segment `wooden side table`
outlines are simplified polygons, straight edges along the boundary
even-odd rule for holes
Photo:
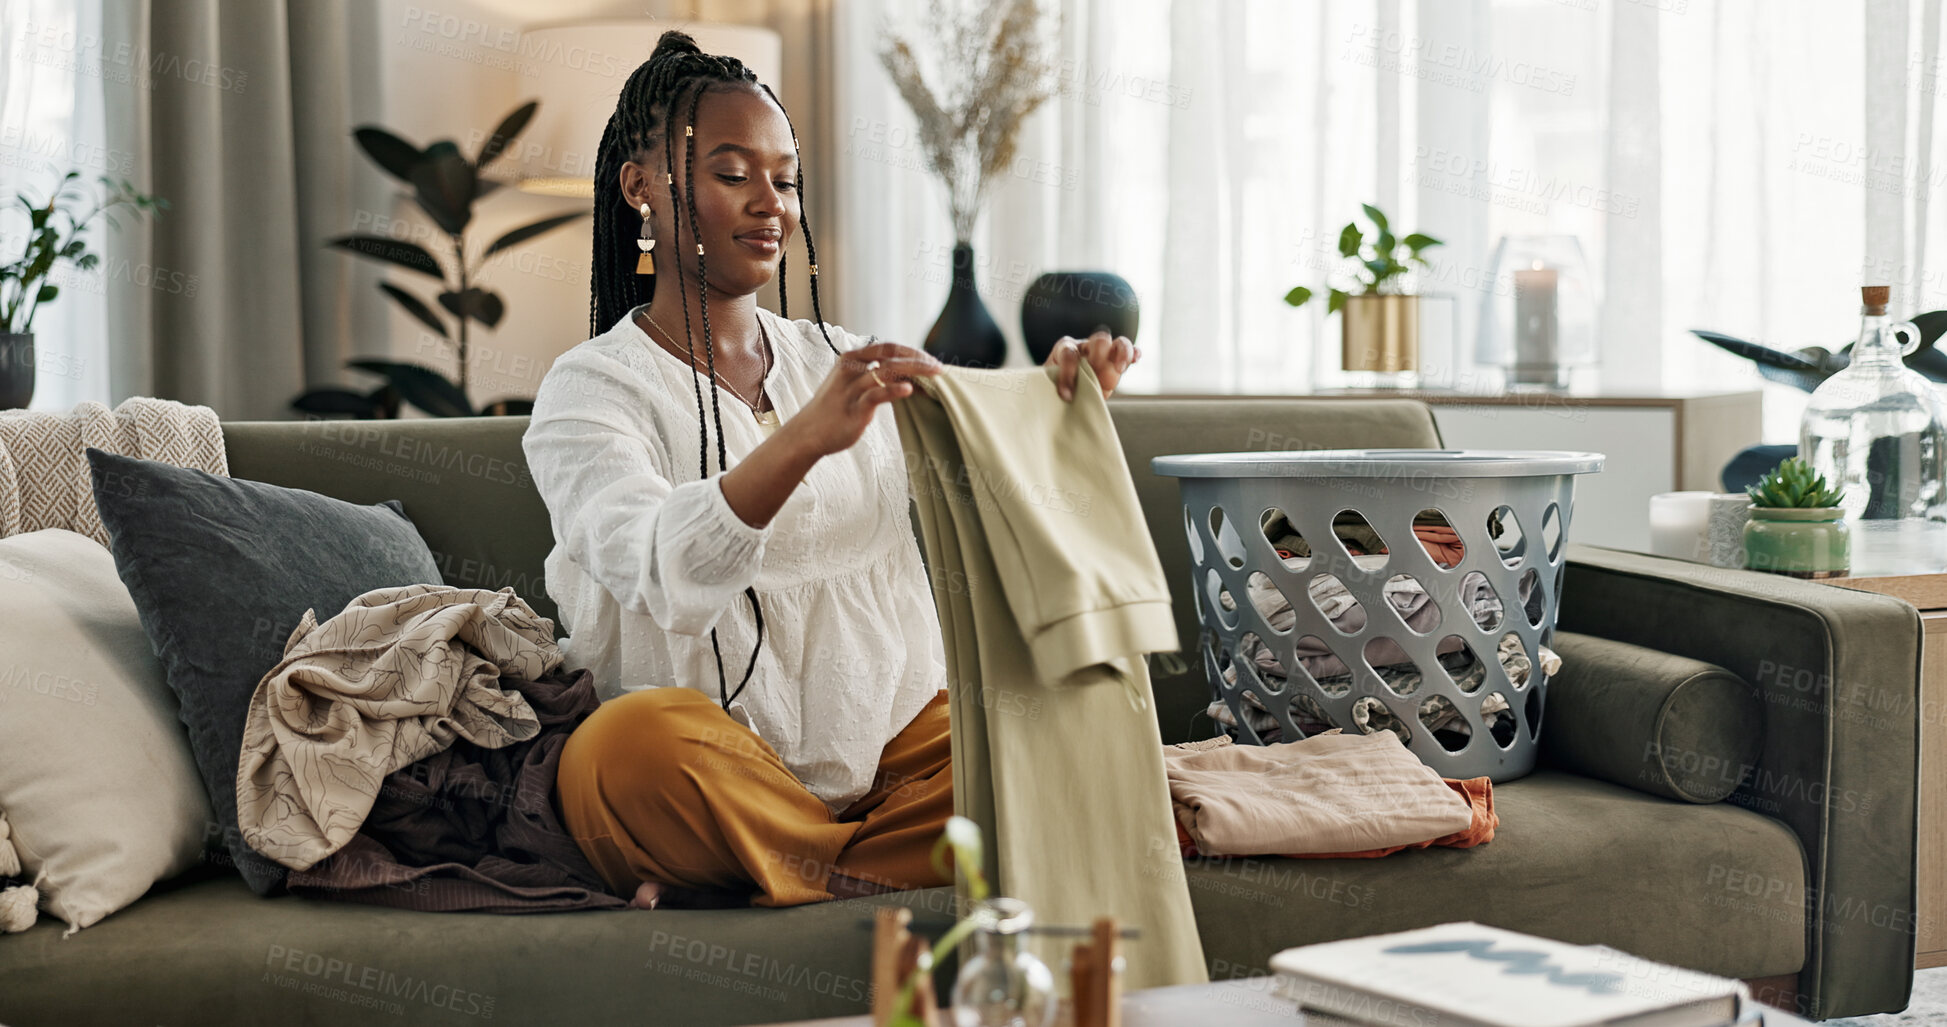
[[[1923,627],[1920,697],[1920,767],[1916,885],[1916,968],[1947,966],[1947,573],[1897,576],[1829,579],[1824,583],[1890,595],[1904,599],[1920,610]]]

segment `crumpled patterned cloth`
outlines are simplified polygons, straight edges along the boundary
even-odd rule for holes
[[[555,670],[561,661],[551,621],[538,615],[509,588],[493,591],[417,583],[367,592],[322,624],[308,610],[286,645],[285,656],[260,682],[249,703],[236,783],[239,825],[251,848],[292,869],[306,870],[346,844],[363,824],[387,774],[463,740],[492,749],[534,738],[541,724],[527,700],[502,679],[534,681]]]

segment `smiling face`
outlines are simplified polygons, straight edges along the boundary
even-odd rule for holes
[[[694,285],[697,264],[686,185],[686,145],[694,145],[694,214],[705,250],[710,288],[734,296],[754,293],[773,279],[784,245],[797,230],[799,222],[798,169],[791,131],[783,112],[758,88],[738,85],[712,87],[701,96],[695,116],[695,136],[686,140],[681,129],[688,101],[684,98],[670,115],[675,123],[674,183],[678,202],[684,205],[680,218],[672,215],[670,189],[662,180],[665,165],[661,145],[620,168],[622,195],[633,210],[646,200],[653,211],[659,242],[654,252],[659,279],[678,266],[678,249],[686,294]],[[618,224],[637,225],[639,214]]]

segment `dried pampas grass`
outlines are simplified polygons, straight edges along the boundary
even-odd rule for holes
[[[931,51],[928,55],[939,88],[930,83],[914,45],[889,29],[882,33],[881,60],[919,123],[919,140],[947,190],[949,209],[957,241],[968,242],[990,182],[1013,162],[1020,123],[1053,94],[1052,69],[1047,51],[1051,19],[1038,0],[1000,0],[988,5],[975,0],[930,0],[924,23]]]

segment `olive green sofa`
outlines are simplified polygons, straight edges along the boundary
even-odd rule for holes
[[[1494,789],[1502,825],[1493,843],[1473,850],[1426,849],[1373,860],[1208,859],[1191,861],[1187,873],[1212,977],[1264,974],[1270,955],[1288,946],[1469,918],[1575,942],[1599,942],[1700,970],[1765,981],[1766,994],[1816,1018],[1902,1009],[1908,999],[1913,951],[1919,625],[1910,606],[1882,596],[1617,552],[1574,548],[1563,591],[1560,627],[1718,663],[1763,690],[1762,759],[1730,802],[1687,805],[1550,767]],[[431,914],[251,894],[238,877],[214,865],[159,886],[137,904],[68,939],[49,918],[24,935],[0,937],[0,1022],[15,1027],[88,1024],[422,1023],[737,1024],[862,1012],[869,999],[866,921],[875,905],[898,902],[934,918],[948,913],[945,888],[789,909],[660,910],[511,916]],[[225,431],[233,474],[364,502],[398,498],[422,531],[450,584],[512,588],[551,616],[541,575],[552,532],[519,448],[523,419],[228,424]],[[1110,406],[1175,596],[1184,658],[1151,661],[1164,740],[1210,734],[1177,483],[1150,474],[1150,457],[1171,453],[1284,448],[1437,447],[1441,439],[1428,408],[1408,401],[1117,397]],[[1073,782],[1081,794],[1112,782]]]

